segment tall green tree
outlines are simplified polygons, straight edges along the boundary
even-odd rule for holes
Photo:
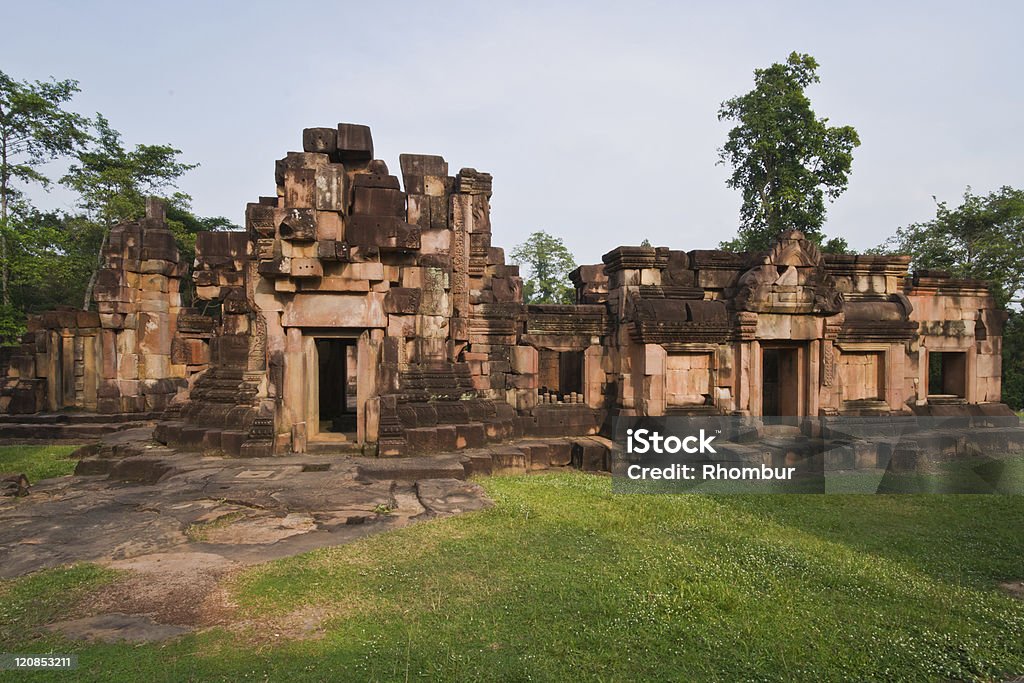
[[[781,230],[796,228],[819,242],[826,211],[824,199],[834,200],[846,190],[852,165],[853,149],[861,143],[853,126],[828,126],[828,118],[817,118],[805,93],[807,87],[819,81],[817,61],[810,55],[792,52],[784,63],[755,70],[755,87],[750,92],[723,102],[718,113],[719,120],[737,121],[725,145],[719,150],[720,162],[730,165],[733,171],[726,184],[742,192],[739,237],[721,246],[736,250],[758,250],[766,248]]]
[[[528,268],[530,273],[524,284],[523,293],[525,303],[570,304],[574,302],[574,289],[568,279],[568,274],[577,267],[572,255],[562,240],[543,231],[538,231],[531,234],[527,240],[515,248],[511,255],[513,261]]]
[[[129,150],[123,146],[120,133],[111,128],[106,118],[98,114],[95,123],[95,144],[79,152],[77,162],[70,167],[62,182],[79,194],[79,205],[97,226],[101,236],[93,273],[84,291],[83,310],[90,307],[96,272],[101,264],[102,252],[107,243],[110,229],[119,222],[137,219],[145,215],[145,196],[158,195],[176,186],[176,181],[184,174],[198,165],[179,162],[180,150],[168,145],[150,145],[140,144]]]
[[[80,89],[75,80],[17,81],[0,70],[0,301],[6,310],[11,305],[10,282],[11,268],[10,257],[11,241],[17,237],[11,226],[12,205],[22,194],[16,183],[48,186],[50,182],[40,169],[43,164],[61,156],[72,154],[88,140],[87,119],[77,114],[66,111],[64,107]]]

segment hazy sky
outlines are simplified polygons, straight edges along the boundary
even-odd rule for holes
[[[715,162],[730,125],[716,121],[720,102],[752,88],[754,71],[799,50],[819,59],[821,83],[808,90],[815,111],[835,124],[852,124],[860,133],[849,190],[830,207],[826,233],[846,237],[855,249],[877,245],[900,225],[934,216],[933,196],[955,203],[968,185],[980,193],[1005,185],[1024,187],[1023,3],[703,3],[288,2],[33,2],[5,3],[0,68],[17,79],[75,78],[83,89],[72,107],[83,113],[103,112],[129,143],[170,143],[182,150],[182,159],[202,164],[181,182],[199,213],[243,221],[244,203],[274,191],[274,160],[301,148],[301,128],[351,122],[371,125],[377,153],[397,175],[400,152],[442,154],[454,172],[467,165],[494,174],[494,243],[509,250],[536,228],[562,236],[581,263],[595,262],[615,245],[651,242],[683,249],[710,248],[735,233],[740,197],[724,185],[729,170]],[[37,200],[48,207],[66,207],[71,196],[56,191]]]

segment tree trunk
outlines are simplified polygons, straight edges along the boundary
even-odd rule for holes
[[[85,291],[83,305],[82,309],[86,311],[90,309],[95,285],[99,270],[103,265],[103,254],[108,243],[109,237],[109,227],[105,225],[97,259],[97,263],[91,274]]]
[[[2,260],[2,265],[0,265],[0,290],[2,290],[2,302],[4,306],[10,305],[9,284],[9,274],[8,251],[7,233],[8,221],[8,204],[7,179],[5,174],[0,190],[0,260]],[[3,159],[4,166],[6,169],[6,159]]]

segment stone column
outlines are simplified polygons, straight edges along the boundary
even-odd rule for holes
[[[821,356],[821,348],[822,342],[818,340],[811,340],[808,345],[807,357],[804,364],[806,368],[807,376],[807,385],[808,391],[806,403],[806,414],[812,417],[817,416],[819,411],[821,386],[820,377],[820,367],[819,360]]]

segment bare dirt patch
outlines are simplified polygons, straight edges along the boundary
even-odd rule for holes
[[[1000,583],[999,587],[1011,596],[1020,600],[1024,600],[1024,580],[1019,581],[1011,581]]]
[[[194,552],[169,552],[153,554],[106,563],[112,568],[125,571],[121,578],[103,587],[88,597],[78,608],[79,613],[92,615],[108,613],[117,613],[146,616],[161,624],[167,624],[192,628],[227,624],[236,608],[223,585],[223,580],[240,568],[237,564],[215,554]]]

